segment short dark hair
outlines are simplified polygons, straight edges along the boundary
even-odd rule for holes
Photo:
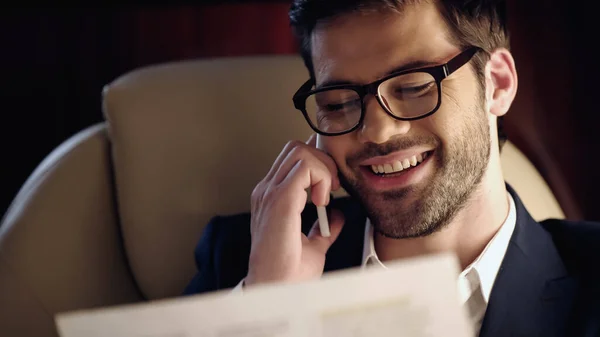
[[[507,27],[506,8],[505,0],[434,0],[451,32],[449,37],[453,43],[462,49],[471,46],[477,46],[489,52],[499,48],[510,48],[509,36]],[[314,79],[314,72],[311,53],[311,36],[317,24],[333,19],[338,16],[351,13],[362,13],[375,10],[384,11],[400,11],[407,5],[423,2],[429,0],[294,0],[289,11],[290,23],[300,45],[300,53],[309,72]],[[482,90],[485,87],[485,80],[484,69],[489,57],[489,53],[477,53],[473,60],[473,66]],[[503,128],[503,120],[501,116],[498,120],[498,135],[501,150],[507,138]]]

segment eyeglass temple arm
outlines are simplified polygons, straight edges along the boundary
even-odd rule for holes
[[[313,78],[312,77],[300,87],[294,95],[293,98],[293,102],[295,107],[299,109],[300,109],[303,104],[302,102],[297,99],[297,96],[307,92],[313,87],[314,83],[315,83]]]
[[[310,90],[314,85],[315,83],[315,81],[312,77],[300,87],[299,92],[306,92]]]
[[[461,67],[470,61],[473,56],[481,49],[477,47],[472,47],[463,52],[448,62],[445,68],[446,76],[448,76]]]

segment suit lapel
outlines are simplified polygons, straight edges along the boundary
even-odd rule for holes
[[[566,269],[556,249],[550,234],[542,228],[540,224],[533,220],[513,189],[506,186],[514,199],[517,210],[517,222],[506,253],[494,284],[487,310],[482,325],[480,336],[486,337],[497,336],[564,336],[568,316],[572,303],[573,294],[576,290],[576,282],[568,276]]]

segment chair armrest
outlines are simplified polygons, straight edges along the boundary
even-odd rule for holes
[[[112,166],[110,158],[110,146],[106,132],[106,126],[102,123],[83,130],[66,141],[50,154],[35,170],[19,192],[7,212],[0,226],[0,301],[0,329],[2,335],[27,337],[32,336],[55,336],[54,315],[59,312],[134,302],[142,299],[129,270],[121,239],[112,180]]]

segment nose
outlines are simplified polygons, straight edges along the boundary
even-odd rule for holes
[[[395,119],[387,113],[374,96],[370,95],[365,98],[365,114],[362,125],[359,130],[359,137],[361,141],[365,143],[370,142],[377,144],[382,144],[397,136],[405,134],[409,132],[411,125],[409,121],[403,121]]]

